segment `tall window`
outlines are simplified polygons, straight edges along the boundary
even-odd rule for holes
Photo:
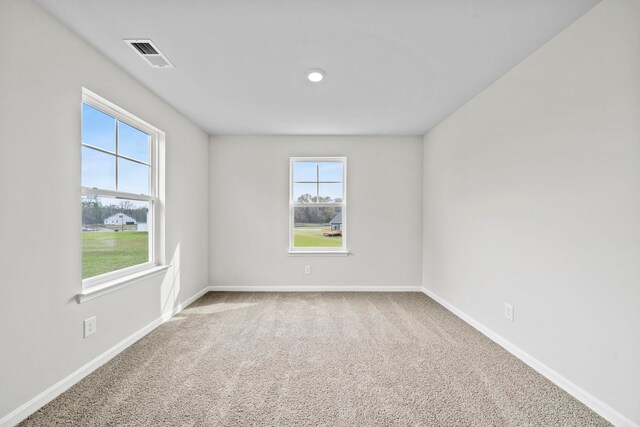
[[[154,249],[154,215],[157,191],[156,176],[156,160],[158,133],[155,129],[110,103],[85,90],[83,94],[82,113],[82,138],[81,142],[82,158],[81,196],[82,214],[82,273],[83,285],[89,286],[155,266]]]
[[[297,253],[311,252],[316,253],[346,253],[346,235],[347,231],[346,222],[346,158],[341,157],[321,158],[307,158],[291,157],[290,162],[290,253]]]

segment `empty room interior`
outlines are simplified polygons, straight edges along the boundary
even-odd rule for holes
[[[18,426],[640,426],[640,0],[175,0],[0,0],[0,427]]]

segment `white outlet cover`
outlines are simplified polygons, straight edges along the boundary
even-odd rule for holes
[[[514,308],[511,304],[505,303],[504,308],[504,314],[507,319],[511,321],[515,320],[514,319]]]
[[[306,275],[310,275],[311,273],[311,266],[309,265],[305,265],[305,273]]]
[[[83,321],[84,331],[84,338],[86,338],[91,335],[95,334],[97,330],[97,321],[96,316],[93,316],[93,317],[86,319]]]

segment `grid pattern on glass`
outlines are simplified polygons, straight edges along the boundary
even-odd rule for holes
[[[149,163],[149,136],[145,133],[123,122],[118,122],[118,154],[147,164]]]
[[[341,203],[344,197],[343,193],[344,167],[343,162],[337,161],[294,161],[292,167],[292,202],[296,204],[319,203]]]
[[[82,149],[82,186],[92,188],[98,188],[106,190],[111,190],[115,191],[115,185],[116,179],[115,175],[116,169],[116,157],[106,153],[83,146]]]
[[[149,220],[150,202],[146,201],[119,199],[95,195],[83,195],[82,200],[82,273],[83,279],[150,262],[149,237]]]
[[[290,207],[290,251],[317,252],[337,252],[346,251],[346,159],[336,157],[326,158],[291,158]]]
[[[155,263],[157,237],[155,223],[157,184],[157,143],[160,132],[113,104],[83,89],[81,150],[82,154],[81,204],[82,208],[82,284],[89,287],[153,267]]]
[[[103,149],[108,151],[115,152],[116,148],[115,144],[116,122],[115,118],[102,112],[88,105],[83,103],[82,108],[82,143],[94,147]]]
[[[130,125],[84,103],[83,104],[82,133],[82,186],[87,188],[125,192],[135,194],[150,195],[150,140],[149,135]]]
[[[118,160],[118,191],[136,194],[148,194],[149,190],[150,167],[146,165],[138,163],[119,157]]]

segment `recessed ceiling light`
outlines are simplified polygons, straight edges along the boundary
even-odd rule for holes
[[[311,71],[310,71],[307,77],[309,81],[314,82],[312,83],[317,83],[323,80],[324,76],[324,72],[320,70],[313,70]]]

